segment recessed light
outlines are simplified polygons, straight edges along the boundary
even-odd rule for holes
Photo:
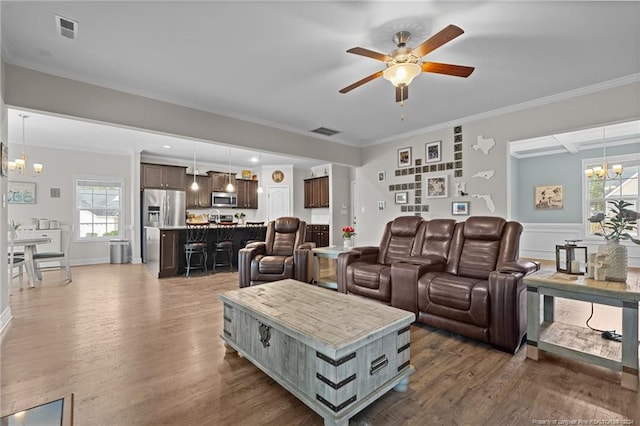
[[[250,160],[251,162],[256,163],[258,162],[258,158],[256,157],[252,157]]]
[[[171,149],[173,147],[170,145],[163,145],[163,148],[167,149]]]

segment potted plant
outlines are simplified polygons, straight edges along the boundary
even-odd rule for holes
[[[347,248],[351,248],[353,243],[352,242],[352,236],[356,235],[355,230],[352,226],[346,226],[342,228],[343,238],[344,247]]]
[[[234,215],[237,220],[238,218],[238,223],[243,225],[245,216],[246,216],[244,212],[238,212]]]
[[[600,247],[599,251],[606,254],[609,267],[606,273],[606,280],[625,282],[627,275],[627,250],[626,246],[619,244],[620,240],[629,240],[636,244],[640,244],[640,240],[631,235],[631,232],[637,230],[637,226],[638,212],[628,209],[632,204],[623,200],[608,201],[611,206],[611,210],[614,215],[607,216],[603,213],[597,213],[588,219],[590,223],[599,223],[601,231],[594,234],[605,238],[606,245]]]

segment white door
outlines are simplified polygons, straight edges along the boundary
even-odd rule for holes
[[[356,229],[356,235],[352,239],[352,244],[356,247],[357,230],[358,232],[356,212],[357,214],[357,205],[359,205],[359,200],[357,197],[358,193],[357,186],[357,181],[351,181],[351,197],[350,204],[351,202],[350,210],[351,218],[350,223],[353,228]]]
[[[290,216],[289,195],[289,186],[267,186],[267,220],[270,221],[274,220],[279,217]]]

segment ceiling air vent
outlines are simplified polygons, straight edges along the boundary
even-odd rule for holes
[[[320,127],[310,131],[312,132],[320,134],[327,136],[331,136],[341,132],[335,130],[324,127]]]
[[[61,16],[59,15],[55,15],[56,25],[57,31],[60,36],[73,40],[77,39],[78,27],[78,22]]]

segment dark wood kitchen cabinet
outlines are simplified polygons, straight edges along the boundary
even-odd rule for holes
[[[197,191],[193,191],[191,188],[193,181],[193,175],[187,175],[185,188],[186,190],[186,200],[187,208],[206,208],[211,207],[211,196],[212,188],[210,176],[204,176],[196,175],[196,181],[199,187]]]
[[[320,208],[329,207],[329,176],[323,176],[304,180],[304,208]]]
[[[320,225],[308,224],[306,228],[306,233],[305,242],[314,242],[316,245],[316,247],[325,247],[329,246],[329,225]]]
[[[147,188],[184,190],[185,182],[186,167],[161,165],[157,164],[141,163],[141,185],[142,189]]]
[[[251,180],[247,180],[237,179],[237,208],[256,209],[258,208],[258,195],[257,191],[258,187],[258,181]]]
[[[229,173],[225,172],[209,172],[211,179],[211,188],[212,192],[226,192],[226,187],[230,181],[236,190],[237,188],[237,182],[235,174],[233,172]]]
[[[177,276],[178,271],[180,251],[179,246],[179,239],[180,231],[176,230],[160,230],[160,264],[159,277]]]

